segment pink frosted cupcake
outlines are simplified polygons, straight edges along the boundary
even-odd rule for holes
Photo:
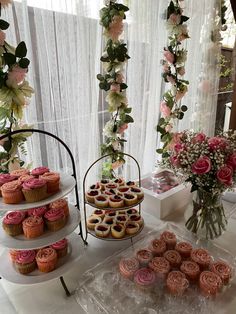
[[[50,231],[57,231],[64,227],[66,223],[66,218],[64,212],[64,210],[59,208],[55,208],[57,209],[51,209],[46,212],[44,216],[47,227]]]
[[[43,272],[47,272],[45,273],[52,271],[56,268],[57,258],[57,254],[55,250],[53,248],[49,247],[47,248],[40,249],[37,253],[36,258],[37,265],[40,271]]]
[[[24,235],[28,238],[35,238],[43,234],[44,228],[44,222],[42,218],[43,217],[31,216],[30,216],[23,221],[23,229]]]
[[[28,211],[28,216],[34,216],[43,217],[47,210],[47,207],[46,206],[42,206],[42,207],[33,208],[28,210],[27,213]]]
[[[67,255],[68,247],[68,240],[65,238],[57,242],[52,244],[50,247],[54,249],[55,251],[56,249],[57,257],[59,258],[63,257]]]
[[[14,263],[16,260],[18,253],[22,251],[20,250],[16,250],[10,249],[9,251],[9,255],[12,262]]]
[[[33,178],[28,180],[23,183],[23,188],[22,190],[24,195],[27,202],[36,202],[44,199],[48,196],[47,193],[47,188],[46,181],[42,179]]]
[[[139,261],[134,257],[130,257],[132,258],[123,258],[120,260],[119,267],[120,272],[122,276],[128,279],[132,280],[136,271],[139,269]]]
[[[35,177],[32,176],[27,174],[25,175],[23,175],[18,178],[18,182],[22,184],[26,181]]]
[[[143,290],[148,290],[148,291],[153,288],[156,281],[156,277],[155,273],[152,269],[148,268],[141,268],[135,272],[134,277],[134,281],[137,286]]]
[[[20,183],[16,180],[3,184],[1,187],[1,189],[3,200],[6,204],[16,204],[20,203],[24,200],[24,196],[22,192],[22,187]]]
[[[35,168],[31,171],[31,175],[32,175],[37,178],[41,175],[43,175],[45,173],[50,172],[49,168],[44,166],[40,166],[40,167]]]
[[[11,236],[15,236],[19,235],[23,233],[22,226],[22,221],[23,221],[25,217],[25,213],[21,211],[14,211],[6,214],[6,215],[3,219],[2,226],[3,224],[3,228],[7,234]]]
[[[0,174],[0,188],[3,184],[16,180],[17,178],[18,177],[9,174],[8,173],[6,174]],[[2,195],[1,192],[1,188],[0,191],[0,196]]]
[[[10,174],[17,177],[18,178],[24,175],[29,175],[30,173],[31,172],[27,169],[23,168],[16,170],[10,172]]]
[[[151,251],[147,249],[141,249],[136,252],[136,257],[140,263],[140,264],[144,266],[144,265],[148,265],[148,263],[152,260],[153,256]]]
[[[45,180],[47,184],[47,192],[50,193],[55,193],[59,191],[60,187],[60,177],[59,173],[53,172],[47,172],[42,175],[39,177]]]
[[[63,209],[66,217],[70,216],[69,215],[69,210],[68,201],[67,203],[66,199],[59,199],[55,201],[51,203],[50,203],[49,207],[50,209],[61,208]]]
[[[160,239],[164,241],[165,241],[166,245],[167,245],[167,249],[171,250],[175,248],[177,241],[176,235],[172,232],[168,231],[165,231],[160,235]]]
[[[22,274],[27,274],[31,272],[36,269],[36,262],[35,260],[36,254],[34,250],[26,250],[22,251],[18,251],[20,252],[18,253],[15,261],[15,266],[18,272],[19,272]]]

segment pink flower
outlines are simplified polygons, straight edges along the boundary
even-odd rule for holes
[[[6,35],[1,29],[0,31],[0,46],[3,46],[5,41]]]
[[[192,142],[195,143],[201,143],[206,139],[206,135],[203,133],[198,133],[194,138],[193,136]]]
[[[169,22],[174,25],[176,25],[180,24],[181,20],[181,16],[178,14],[172,13],[169,18]]]
[[[217,137],[213,137],[208,140],[208,145],[211,150],[222,149],[222,150],[226,148],[227,144],[226,140],[223,138],[216,136]]]
[[[172,139],[170,143],[169,143],[167,148],[171,150],[173,150],[175,145],[175,144],[180,143],[181,143],[181,141],[183,133],[181,132],[176,132],[175,134],[174,132]]]
[[[113,83],[112,85],[111,83],[110,89],[111,91],[116,92],[120,92],[120,85],[115,83]]]
[[[186,89],[185,87],[184,89],[180,91],[179,89],[177,92],[175,98],[176,102],[180,100],[184,97],[188,90],[186,85]]]
[[[1,6],[1,7],[5,8],[6,7],[13,2],[11,1],[13,0],[0,0]]]
[[[177,167],[181,164],[179,164],[179,160],[177,156],[175,155],[170,157],[170,161],[173,166]]]
[[[226,165],[222,167],[217,171],[217,179],[222,183],[228,186],[232,185],[232,176],[233,172],[232,168]]]
[[[116,161],[112,163],[112,168],[113,170],[117,169],[122,166],[124,162],[122,161]]]
[[[160,105],[160,110],[164,118],[169,117],[171,113],[171,109],[168,107],[166,102],[164,101],[162,101]]]
[[[177,70],[178,74],[182,76],[185,74],[185,68],[183,67],[179,67]]]
[[[165,62],[163,65],[163,73],[167,73],[170,72],[170,68],[168,64],[168,63]]]
[[[123,17],[119,16],[114,16],[112,21],[109,25],[108,33],[110,38],[114,41],[117,41],[120,35],[122,34],[123,30]]]
[[[167,81],[174,85],[176,83],[175,79],[171,76],[167,75],[166,80],[167,78]]]
[[[124,82],[124,77],[122,73],[117,73],[116,76],[116,81],[119,85],[120,84]]]
[[[211,160],[206,156],[201,156],[203,157],[199,157],[197,161],[192,164],[192,172],[196,174],[204,174],[210,171],[211,169]]]
[[[124,124],[120,126],[118,130],[119,135],[120,134],[123,134],[126,129],[128,128],[128,124]]]
[[[22,68],[17,65],[14,65],[11,70],[10,70],[8,74],[8,78],[6,82],[9,87],[13,87],[23,82],[25,78],[27,72],[27,68]]]
[[[165,58],[169,63],[173,64],[175,59],[175,57],[173,53],[172,53],[168,50],[164,50],[164,53],[163,54]]]
[[[178,153],[182,150],[184,149],[184,145],[179,143],[175,143],[177,144],[174,144],[174,150],[177,154]]]
[[[166,124],[165,130],[166,132],[170,132],[172,130],[173,126],[172,124],[168,124],[167,126]]]
[[[227,165],[231,167],[232,167],[233,170],[236,170],[236,152],[232,152],[234,153],[228,157],[227,161]]]

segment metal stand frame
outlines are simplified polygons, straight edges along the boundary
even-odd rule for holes
[[[80,212],[79,197],[77,183],[76,169],[75,162],[73,155],[71,151],[67,145],[60,138],[53,134],[47,131],[31,128],[33,129],[22,129],[13,131],[1,136],[0,135],[0,140],[10,137],[15,134],[24,133],[37,133],[46,135],[51,137],[58,141],[61,145],[62,144],[68,153],[70,157],[72,165],[73,172],[72,175],[74,178],[76,183],[74,189],[75,194],[76,198],[76,202],[75,206]],[[61,275],[60,280],[61,284],[65,291],[67,296],[70,296],[71,294],[69,291],[63,278]],[[85,245],[87,244],[86,240],[83,237],[82,224],[80,220],[79,226],[80,230],[79,234],[83,241]],[[2,279],[1,276],[0,279]]]

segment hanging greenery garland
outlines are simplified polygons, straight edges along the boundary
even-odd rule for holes
[[[189,18],[183,14],[182,0],[174,0],[169,3],[166,14],[168,37],[168,45],[164,49],[163,56],[165,57],[161,61],[163,68],[162,76],[165,82],[171,84],[171,88],[164,93],[163,98],[160,105],[161,117],[157,126],[157,132],[159,132],[164,146],[156,151],[162,155],[162,157],[166,157],[166,149],[171,141],[174,133],[171,132],[176,121],[183,119],[184,113],[188,110],[187,106],[182,104],[182,99],[187,92],[189,82],[183,78],[185,71],[185,64],[187,57],[187,51],[183,46],[184,41],[189,38],[188,30],[186,22]]]
[[[121,38],[123,33],[123,21],[126,17],[125,13],[130,9],[126,6],[116,2],[116,0],[105,1],[105,6],[100,11],[100,22],[104,29],[104,34],[106,38],[105,49],[101,58],[100,59],[103,64],[104,72],[97,75],[97,79],[100,81],[99,86],[101,89],[107,92],[106,101],[108,104],[108,110],[111,115],[110,120],[105,125],[103,132],[105,139],[104,143],[101,146],[101,151],[102,155],[108,154],[112,154],[111,160],[103,164],[103,176],[108,177],[112,176],[112,171],[124,162],[122,151],[124,142],[127,142],[124,138],[124,131],[128,128],[128,124],[133,122],[133,119],[130,114],[132,110],[132,108],[128,106],[128,102],[125,91],[128,87],[125,82],[124,71],[124,67],[128,59],[130,58],[127,52],[127,46]]]
[[[23,41],[19,43],[17,47],[15,48],[8,44],[5,39],[6,35],[4,31],[9,28],[9,23],[1,18],[0,20],[0,134],[2,135],[18,129],[31,127],[22,123],[23,113],[23,109],[28,103],[33,91],[28,82],[25,78],[28,71],[28,67],[30,62],[28,58],[26,58],[27,50],[25,43]],[[0,154],[0,172],[7,172],[13,169],[21,166],[25,163],[19,158],[18,151],[24,154],[26,154],[24,143],[27,137],[31,135],[30,133],[18,134],[0,141],[0,144],[3,148]],[[12,0],[0,0],[0,17],[1,17],[2,9],[8,7]]]

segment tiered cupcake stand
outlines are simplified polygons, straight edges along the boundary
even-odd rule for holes
[[[138,211],[140,215],[141,213],[141,204],[143,200],[143,198],[139,200],[136,204],[129,206],[124,206],[120,208],[104,208],[98,207],[93,203],[91,203],[86,200],[86,196],[87,178],[91,170],[94,166],[97,166],[100,161],[107,158],[112,156],[112,154],[108,154],[101,157],[91,164],[89,168],[87,170],[84,177],[83,182],[83,194],[84,208],[85,230],[85,241],[87,241],[88,235],[89,234],[98,239],[108,241],[121,241],[130,239],[132,243],[132,238],[136,236],[143,230],[144,224],[139,228],[138,232],[132,235],[126,235],[120,239],[114,238],[112,236],[101,238],[103,237],[98,237],[93,230],[88,229],[87,222],[87,212],[92,209],[88,207],[91,207],[99,210],[102,209],[114,211],[119,211],[128,209],[138,207]],[[125,156],[133,160],[137,168],[138,178],[137,184],[138,183],[137,187],[141,187],[141,176],[140,167],[136,159],[132,156],[126,153],[123,153],[124,158]]]
[[[76,204],[74,205],[69,204],[70,212],[69,218],[65,227],[56,232],[47,231],[46,230],[42,236],[32,239],[28,239],[22,235],[14,237],[8,236],[2,228],[2,220],[0,223],[0,245],[6,248],[0,256],[0,261],[1,265],[0,270],[0,276],[10,282],[24,285],[42,283],[56,278],[60,278],[60,281],[65,291],[67,296],[71,296],[63,278],[63,274],[69,270],[75,263],[79,259],[82,247],[81,241],[78,241],[78,235],[73,231],[79,226],[80,230],[79,234],[85,244],[83,239],[79,203],[79,199],[76,180],[76,170],[73,156],[67,145],[58,137],[48,132],[35,129],[26,129],[22,130],[17,130],[0,137],[0,140],[18,133],[30,132],[35,133],[40,133],[51,137],[55,139],[63,145],[67,151],[70,157],[73,171],[72,175],[61,174],[60,187],[60,191],[44,200],[33,203],[28,203],[24,202],[20,204],[13,204],[15,205],[5,204],[1,198],[0,201],[0,211],[23,210],[43,206],[66,196],[74,189],[76,200]],[[9,249],[23,250],[36,249],[47,246],[68,236],[68,254],[59,260],[57,267],[54,271],[47,273],[43,273],[37,270],[36,270],[29,274],[23,275],[17,272],[9,257]]]

